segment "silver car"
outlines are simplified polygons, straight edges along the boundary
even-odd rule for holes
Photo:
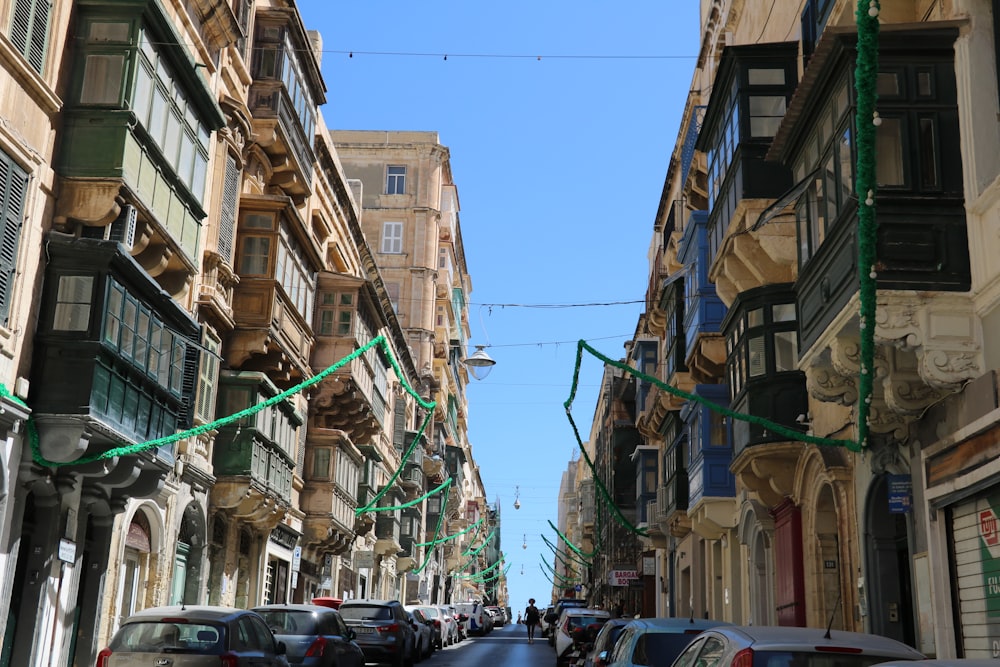
[[[209,606],[174,606],[145,609],[129,617],[113,636],[108,647],[98,654],[96,667],[133,667],[137,665],[168,665],[175,667],[287,667],[285,644],[277,641],[263,619],[253,611]]]
[[[913,648],[895,640],[875,635],[817,628],[756,626],[728,626],[705,630],[674,660],[673,667],[866,667],[890,660],[916,660],[925,657]],[[616,648],[622,646],[621,638]]]

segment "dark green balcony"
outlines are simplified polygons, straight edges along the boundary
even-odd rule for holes
[[[294,466],[294,453],[297,445],[296,430],[303,422],[302,418],[286,400],[219,429],[215,444],[213,461],[216,477],[230,481],[234,478],[241,479],[259,491],[287,503],[291,501],[292,473]],[[227,416],[239,412],[275,396],[279,392],[262,372],[224,372],[220,378],[218,416]]]
[[[118,445],[159,439],[190,425],[199,355],[200,327],[178,303],[170,299],[117,242],[75,238],[53,232],[46,243],[48,263],[38,327],[30,401],[40,430],[42,451],[51,460],[70,460]],[[49,430],[58,428],[66,437],[47,437]],[[160,457],[172,457],[172,445],[158,453]],[[69,437],[68,430],[87,430],[77,438]]]

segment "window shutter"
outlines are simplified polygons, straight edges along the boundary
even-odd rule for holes
[[[393,444],[396,449],[401,452],[405,451],[405,427],[406,405],[405,401],[401,398],[397,398],[394,407],[393,436]]]
[[[218,252],[225,262],[232,264],[233,258],[233,247],[235,224],[239,195],[240,171],[233,156],[227,155],[220,215],[217,246]]]
[[[0,323],[6,325],[8,320],[13,284],[15,276],[19,236],[22,224],[24,202],[28,183],[28,175],[13,162],[7,155],[0,153],[0,259]]]
[[[203,341],[205,352],[202,356],[197,402],[197,416],[207,423],[213,421],[215,413],[215,392],[220,364],[218,354],[220,347],[220,341],[206,329]]]
[[[51,0],[16,0],[10,30],[10,39],[17,49],[27,60],[32,69],[41,74],[44,68],[50,19],[52,4]]]
[[[194,422],[196,390],[201,353],[200,347],[196,345],[191,341],[186,341],[182,383],[182,406],[180,414],[178,415],[179,427],[185,429],[190,428]]]

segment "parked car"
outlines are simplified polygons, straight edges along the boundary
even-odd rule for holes
[[[503,627],[509,620],[504,609],[498,606],[487,606],[485,610],[493,616],[494,624],[497,627]]]
[[[466,636],[477,635],[485,635],[487,631],[486,627],[487,623],[486,614],[481,603],[473,602],[462,602],[454,605],[458,613],[467,617],[463,621]]]
[[[416,638],[405,609],[397,600],[354,599],[342,602],[339,611],[347,626],[356,632],[356,641],[363,651],[367,662],[389,664],[395,667],[408,667],[412,664],[415,651]]]
[[[555,607],[551,604],[541,613],[540,622],[541,635],[548,638],[555,623],[558,619],[554,612]]]
[[[551,607],[551,611],[546,613],[542,620],[548,623],[548,641],[550,646],[555,646],[555,630],[563,610],[569,607],[586,608],[586,601],[574,598],[564,598],[557,601],[555,605]]]
[[[650,667],[670,667],[679,654],[699,635],[706,629],[730,624],[724,622],[707,619],[681,618],[645,618],[632,620],[628,619],[617,619],[626,622],[622,627],[618,639],[611,648],[607,648],[595,653],[594,662],[595,667],[632,667],[636,665],[646,665]]]
[[[925,657],[913,648],[895,640],[876,635],[818,628],[755,626],[728,626],[705,630],[675,659],[674,667],[867,667],[890,660],[917,660]]]
[[[629,618],[619,618],[615,619],[609,619],[602,628],[595,639],[593,645],[584,662],[584,667],[595,667],[598,663],[594,660],[597,656],[606,651],[610,652],[624,628],[633,619]]]
[[[255,611],[205,606],[171,606],[150,608],[131,615],[114,634],[108,646],[98,653],[96,667],[117,667],[129,665],[170,665],[174,667],[192,667],[210,664],[225,664],[237,667],[287,667],[286,648],[282,642],[277,641],[263,619]]]
[[[421,605],[409,605],[404,608],[415,615],[419,612],[422,619],[429,629],[431,638],[432,649],[443,648],[444,644],[443,639],[443,633],[446,631],[441,622],[441,612],[438,607]]]
[[[554,643],[556,655],[556,667],[563,667],[578,657],[586,655],[581,645],[585,640],[588,644],[593,641],[595,637],[581,638],[578,631],[586,630],[591,625],[602,624],[611,618],[608,610],[594,609],[583,607],[569,607],[564,609],[554,630]],[[598,634],[595,630],[594,635]]]
[[[356,633],[347,627],[337,610],[324,606],[307,604],[275,604],[257,607],[252,610],[261,616],[278,641],[286,644],[288,662],[305,667],[363,667],[365,663],[363,651],[354,640]]]
[[[913,661],[891,661],[882,663],[878,663],[879,667],[900,667],[905,664],[908,667],[997,667],[997,660],[994,658],[939,658],[937,659],[928,659]]]
[[[406,611],[415,634],[414,656],[413,658],[415,662],[430,656],[435,647],[432,630],[427,621],[427,618],[418,610],[408,610]]]
[[[452,645],[462,640],[461,639],[458,621],[455,617],[455,613],[451,608],[443,606],[438,606],[437,608],[441,613],[441,619],[443,630],[442,642],[445,646]]]

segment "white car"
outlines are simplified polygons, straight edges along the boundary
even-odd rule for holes
[[[438,605],[436,608],[440,610],[441,614],[440,618],[444,628],[442,634],[442,643],[447,646],[460,642],[462,639],[461,630],[458,623],[454,609],[449,606],[444,606]]]
[[[482,604],[477,602],[462,602],[454,605],[459,614],[465,614],[467,617],[464,623],[466,636],[478,635],[483,636],[490,630],[486,617],[486,612]]]
[[[564,609],[554,629],[555,637],[554,643],[556,654],[556,661],[557,667],[562,667],[581,655],[579,647],[575,647],[573,636],[574,630],[596,623],[602,624],[610,619],[610,614],[607,610],[593,609],[582,607],[572,607]]]
[[[913,648],[895,640],[876,635],[818,628],[755,626],[727,626],[705,630],[674,660],[673,667],[778,667],[782,666],[809,667],[868,667],[875,663],[893,660],[917,660],[925,657]],[[622,636],[617,646],[622,646]]]

